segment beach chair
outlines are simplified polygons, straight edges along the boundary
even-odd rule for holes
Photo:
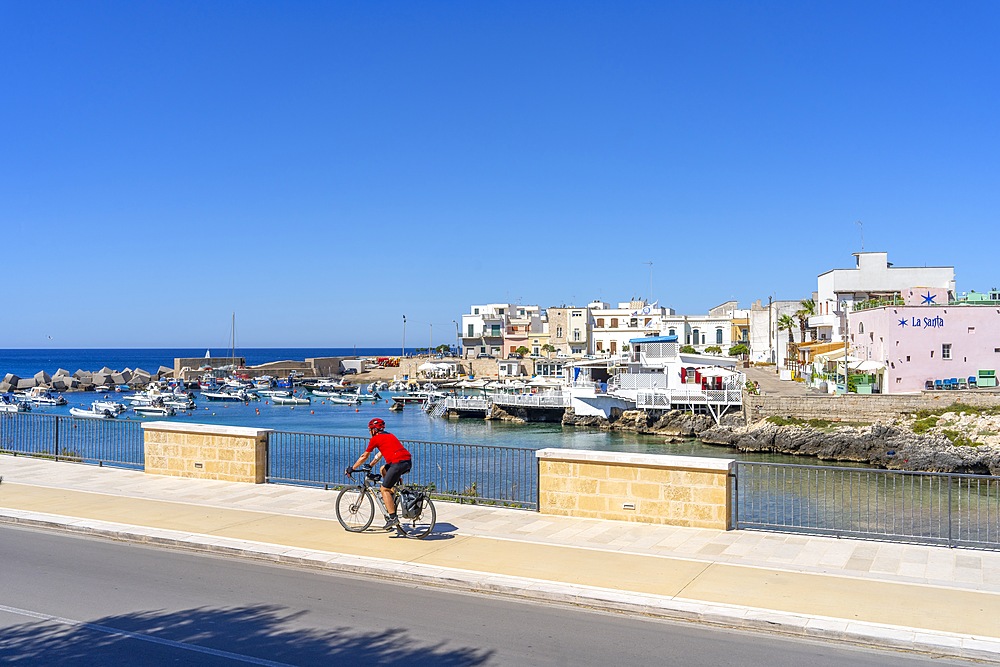
[[[977,380],[976,376],[969,376],[968,379],[968,384],[969,388],[977,388]]]
[[[965,377],[957,379],[957,388],[961,390],[965,390],[969,388],[967,380]]]
[[[929,380],[925,380],[924,390],[933,390],[935,389],[933,380],[927,379]]]
[[[934,388],[937,390],[943,390],[944,388],[943,381],[939,379],[938,380],[934,380]]]

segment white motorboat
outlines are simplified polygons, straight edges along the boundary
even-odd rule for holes
[[[286,389],[260,389],[256,391],[258,396],[269,398],[274,397],[279,397],[292,395],[290,391]]]
[[[70,408],[70,413],[73,417],[95,419],[113,419],[117,417],[118,413],[106,408],[101,409],[97,408],[95,403],[88,409],[74,407]]]
[[[196,407],[195,401],[189,396],[178,396],[170,398],[165,398],[163,401],[163,405],[177,410],[184,411],[194,410]]]
[[[22,399],[37,405],[57,406],[66,405],[68,401],[62,396],[51,392],[41,387],[32,387],[30,390],[20,395]]]
[[[4,395],[0,395],[0,413],[6,413],[27,412],[31,410],[31,404],[25,401],[20,400],[15,396],[11,394],[6,394]]]
[[[236,401],[245,402],[258,397],[244,389],[236,389],[224,388],[218,391],[201,392],[201,396],[213,401]]]
[[[162,416],[167,417],[176,415],[174,409],[164,405],[138,405],[133,407],[134,412],[143,416]]]
[[[108,410],[116,415],[124,413],[127,409],[127,406],[122,403],[106,400],[100,400],[92,402],[92,409],[101,411]]]

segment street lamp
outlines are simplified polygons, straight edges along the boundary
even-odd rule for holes
[[[401,357],[405,357],[405,339],[406,321],[406,317],[404,314],[402,317],[403,324],[402,333],[402,346]]]
[[[458,322],[455,320],[453,320],[453,324],[455,324],[456,332],[456,352],[457,356],[461,357],[460,329]]]

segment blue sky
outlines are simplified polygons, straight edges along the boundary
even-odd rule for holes
[[[0,3],[0,255],[8,276],[0,347],[213,347],[226,342],[234,311],[243,347],[397,345],[405,313],[408,338],[453,342],[455,321],[473,303],[516,301],[547,306],[648,296],[652,261],[652,297],[682,313],[701,313],[726,300],[806,299],[824,270],[852,266],[855,251],[879,250],[898,266],[954,265],[959,290],[999,287],[993,224],[1000,198],[997,32],[1000,4],[985,2],[635,2],[631,3],[43,2]]]

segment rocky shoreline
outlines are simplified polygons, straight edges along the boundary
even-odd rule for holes
[[[708,416],[676,411],[654,414],[639,410],[614,412],[609,419],[577,416],[570,409],[564,413],[562,424],[662,436],[667,442],[694,437],[706,444],[732,448],[738,451],[810,456],[826,461],[842,461],[867,464],[886,469],[916,471],[1000,475],[1000,416],[973,411],[966,412],[960,409],[931,416],[903,416],[885,423],[849,424],[836,422],[764,419],[746,425],[741,415],[729,415],[718,425]]]
[[[97,371],[78,370],[72,374],[64,369],[59,369],[51,376],[42,370],[30,378],[23,378],[11,373],[6,374],[0,382],[0,393],[15,391],[24,391],[37,387],[60,392],[77,391],[92,391],[97,389],[110,390],[119,385],[128,385],[134,387],[143,387],[152,382],[167,378],[173,378],[174,370],[163,365],[154,373],[150,373],[140,368],[118,371],[105,367]]]

